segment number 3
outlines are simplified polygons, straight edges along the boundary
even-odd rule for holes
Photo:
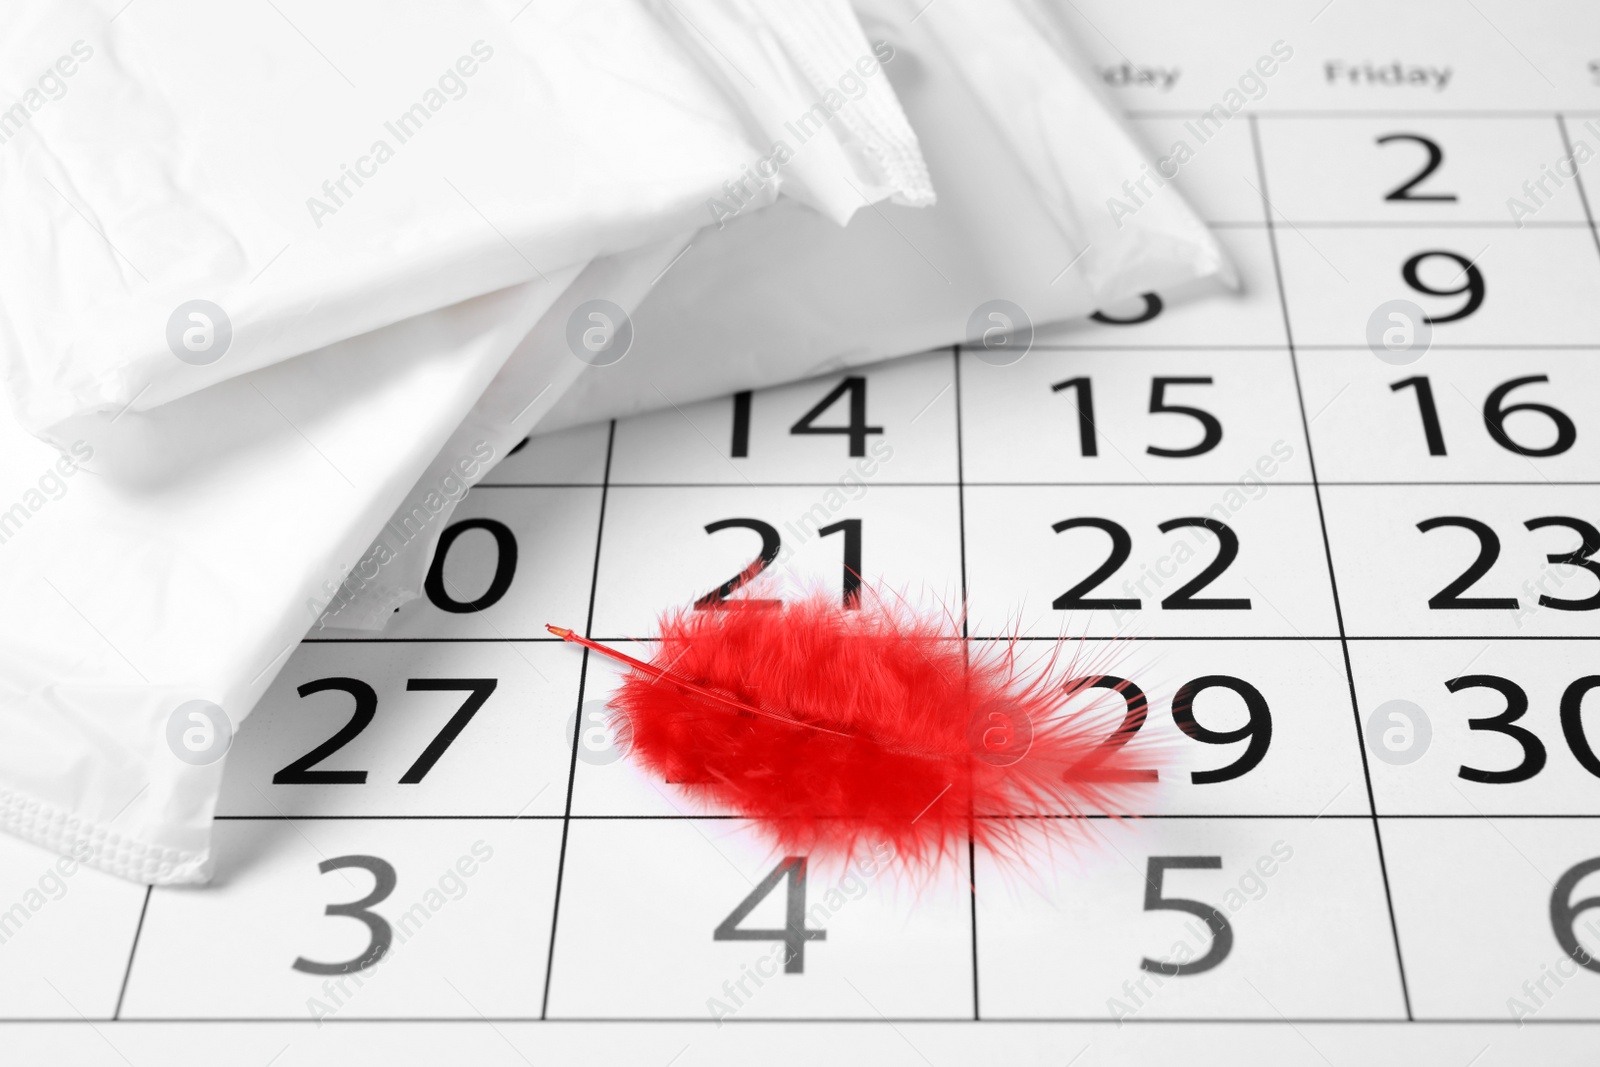
[[[370,932],[369,946],[359,955],[349,960],[334,964],[322,963],[298,957],[291,966],[296,970],[315,975],[343,975],[371,967],[384,957],[392,945],[393,933],[388,921],[368,909],[388,898],[397,885],[397,875],[392,865],[380,858],[362,855],[351,855],[327,860],[319,864],[319,873],[353,867],[366,870],[374,876],[374,888],[370,894],[355,902],[326,905],[325,915],[351,917],[363,922]]]

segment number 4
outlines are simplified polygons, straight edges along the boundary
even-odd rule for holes
[[[883,434],[883,427],[867,426],[867,409],[866,378],[852,376],[845,379],[799,419],[791,428],[790,433],[795,435],[818,434],[836,434],[847,435],[849,439],[849,456],[864,457],[867,434]],[[849,421],[847,426],[817,426],[814,421],[847,393],[849,397]]]
[[[806,857],[788,856],[714,929],[713,941],[779,941],[785,944],[785,973],[803,974],[805,943],[811,940],[826,940],[826,930],[807,929],[805,925]],[[741,929],[737,926],[768,896],[785,877],[787,877],[786,922],[784,929]]]

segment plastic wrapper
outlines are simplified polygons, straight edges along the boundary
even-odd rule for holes
[[[763,117],[790,112],[805,70],[868,47],[843,0],[792,5],[628,0],[538,0],[511,19],[482,2],[388,5],[371,0],[284,10],[184,0],[113,21],[119,2],[13,4],[1,17],[0,55],[7,69],[45,72],[7,115],[0,164],[0,285],[8,309],[0,335],[0,374],[21,423],[39,433],[81,413],[149,410],[232,377],[420,314],[701,226],[707,199],[766,152]],[[913,141],[885,85],[868,94],[870,124],[809,151],[794,186],[840,218],[840,188],[853,184],[871,198],[929,199]],[[855,166],[863,144],[884,145],[879,157]],[[736,78],[719,69],[731,54],[739,64]]]
[[[208,832],[231,735],[310,625],[377,627],[417,589],[456,500],[529,431],[755,387],[964,339],[984,302],[1007,299],[1038,323],[1069,319],[1143,288],[1227,282],[1228,270],[1210,237],[1175,196],[1119,226],[1102,214],[1105,194],[1145,161],[1075,67],[1044,11],[1015,4],[860,5],[866,33],[843,4],[664,3],[536,6],[529,25],[481,31],[515,76],[503,92],[546,110],[507,146],[482,147],[483,126],[449,148],[398,156],[390,193],[363,186],[300,247],[259,209],[266,184],[230,185],[209,159],[218,113],[187,100],[207,85],[155,62],[171,42],[101,34],[92,45],[124,100],[93,97],[121,117],[81,128],[42,108],[17,145],[0,145],[0,218],[17,221],[24,239],[0,254],[6,388],[15,408],[0,484],[17,506],[0,515],[0,590],[34,609],[0,625],[0,827],[130,878],[159,883],[202,881],[210,875]],[[622,361],[584,359],[574,344],[596,299],[621,311],[634,343]],[[263,78],[341,83],[275,26],[233,27],[269,40]],[[4,48],[26,67],[72,28],[50,9],[23,9]],[[193,298],[228,307],[232,338],[223,359],[186,361],[178,350],[207,343],[205,323],[172,315]],[[261,118],[277,141],[254,146],[322,179],[330,157],[307,152],[287,114]],[[318,139],[394,110],[413,88],[323,126],[309,118],[316,94],[286,93]],[[155,147],[129,151],[126,180],[97,173],[118,129],[143,130]],[[434,58],[450,34],[411,11],[406,47]],[[200,13],[172,40],[198,48],[222,16]],[[482,80],[438,114],[472,101],[514,109]],[[142,280],[126,257],[153,246],[164,254]],[[531,35],[560,36],[569,51],[553,59]],[[252,138],[220,138],[236,164]],[[649,384],[670,369],[671,397]],[[370,209],[370,224],[331,236]]]
[[[317,604],[419,485],[439,484],[436,464],[473,478],[501,454],[487,442],[456,456],[452,441],[518,345],[595,257],[648,246],[702,224],[705,203],[763,151],[758,114],[809,88],[802,71],[868,47],[848,7],[819,1],[767,20],[759,5],[606,3],[541,3],[510,23],[484,9],[357,5],[293,14],[178,3],[141,21],[90,5],[22,6],[0,16],[8,67],[54,69],[56,50],[86,44],[65,93],[13,121],[0,148],[0,274],[6,390],[17,415],[0,420],[0,590],[17,609],[0,621],[0,828],[125,877],[158,884],[204,881],[210,874],[209,830],[229,739],[310,625]],[[854,185],[864,198],[928,199],[913,138],[884,83],[866,127],[829,123],[830,150],[801,194],[820,209],[850,213],[833,186]],[[304,201],[412,100],[427,109],[435,89],[444,103],[365,186],[355,186],[331,218],[307,219]],[[675,23],[685,10],[720,39],[752,42],[737,89]],[[495,52],[469,77],[455,62],[481,39]],[[215,312],[183,308],[197,298],[228,309],[228,344]],[[470,86],[453,98],[442,77]]]
[[[872,51],[842,60],[819,85],[845,96],[887,78],[913,124],[939,199],[931,206],[882,205],[858,213],[843,229],[803,203],[785,198],[764,211],[740,211],[735,196],[721,195],[707,209],[715,221],[679,239],[594,262],[518,349],[448,450],[453,457],[488,439],[502,457],[530,430],[546,431],[791,380],[980,337],[1003,314],[1014,346],[1035,326],[1070,321],[1148,290],[1177,294],[1232,288],[1235,275],[1213,238],[1174,191],[1151,199],[1133,216],[1113,217],[1107,204],[1148,160],[1056,28],[1051,8],[1030,3],[953,0],[924,8],[899,0],[857,0]],[[331,592],[319,628],[380,629],[398,606],[418,596],[443,520],[434,519],[426,536],[401,544],[392,533],[376,541],[344,584]],[[598,298],[631,312],[631,344],[617,361],[576,359],[565,329],[575,311]],[[806,159],[807,110],[764,128],[782,156]],[[402,531],[423,505],[430,480],[385,528]]]

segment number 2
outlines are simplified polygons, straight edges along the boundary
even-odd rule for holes
[[[1191,772],[1190,779],[1196,785],[1226,782],[1242,776],[1259,765],[1270,747],[1272,732],[1272,716],[1265,697],[1251,683],[1226,675],[1205,675],[1180,685],[1172,700],[1171,711],[1175,723],[1186,736],[1206,744],[1223,745],[1248,740],[1245,751],[1233,763],[1221,768]],[[1094,687],[1116,692],[1125,702],[1123,722],[1079,766],[1079,771],[1090,770],[1131,740],[1146,723],[1148,700],[1139,686],[1125,679],[1109,675],[1073,678],[1063,684],[1069,698]],[[1246,725],[1231,731],[1211,730],[1196,721],[1193,708],[1199,693],[1212,688],[1229,689],[1243,700],[1249,715]],[[1130,772],[1135,780],[1159,781],[1159,772],[1151,769]]]
[[[1161,601],[1161,608],[1169,610],[1250,610],[1250,598],[1198,598],[1194,595],[1219,578],[1239,555],[1240,543],[1234,531],[1224,523],[1208,517],[1184,517],[1163,522],[1156,527],[1162,534],[1184,528],[1201,528],[1216,536],[1219,543],[1217,556],[1196,576]],[[1097,528],[1112,538],[1111,552],[1098,568],[1083,580],[1053,600],[1052,608],[1056,610],[1137,610],[1143,605],[1139,598],[1084,598],[1085,594],[1110,578],[1131,556],[1132,540],[1126,529],[1114,521],[1096,517],[1078,517],[1053,523],[1052,530],[1058,534],[1074,528]]]
[[[1514,597],[1464,597],[1460,595],[1488,573],[1498,558],[1500,550],[1500,539],[1486,523],[1464,516],[1440,516],[1419,522],[1416,528],[1425,533],[1443,527],[1455,527],[1471,531],[1479,541],[1479,554],[1468,569],[1428,600],[1430,609],[1518,609],[1519,601]],[[1586,521],[1566,516],[1543,516],[1523,522],[1524,527],[1531,531],[1552,527],[1568,529],[1579,535],[1579,546],[1571,552],[1546,554],[1546,562],[1581,568],[1600,580],[1600,562],[1593,558],[1600,549],[1600,531]],[[1538,599],[1539,606],[1566,611],[1586,611],[1600,608],[1600,588],[1584,599],[1557,598],[1542,593]]]
[[[1453,193],[1414,193],[1410,191],[1429,177],[1442,164],[1443,152],[1439,145],[1429,138],[1418,134],[1406,133],[1396,133],[1378,137],[1375,142],[1380,146],[1399,141],[1409,141],[1420,145],[1426,150],[1428,157],[1425,166],[1408,181],[1392,190],[1383,198],[1387,201],[1425,201],[1456,202],[1458,197]]]

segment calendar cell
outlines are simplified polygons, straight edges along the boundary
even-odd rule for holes
[[[1310,482],[1291,366],[1283,353],[1084,351],[1038,351],[1014,365],[995,366],[963,353],[961,392],[965,483],[1222,482]]]
[[[970,905],[964,865],[947,864],[929,873],[905,873],[886,842],[869,848],[847,863],[817,863],[776,853],[741,820],[671,820],[575,819],[568,842],[560,919],[553,958],[549,1010],[550,1018],[646,1017],[715,1020],[778,1018],[970,1018],[973,1004]]]
[[[610,439],[610,424],[601,422],[547,434],[539,434],[523,439],[483,480],[483,485],[512,485],[535,486],[560,485],[600,485],[604,478],[607,452]]]
[[[1328,536],[1347,631],[1352,635],[1563,637],[1600,635],[1600,563],[1593,558],[1600,549],[1600,486],[1326,486],[1323,491]]]
[[[1036,836],[1029,873],[1013,872],[990,857],[980,857],[976,875],[980,1003],[983,1018],[1092,1019],[1122,1022],[1180,1018],[1405,1018],[1405,1011],[1372,825],[1362,818],[1093,821],[1087,846],[1070,850]]]
[[[1600,1018],[1600,978],[1593,953],[1600,954],[1600,914],[1594,910],[1600,877],[1600,822],[1592,818],[1547,819],[1474,818],[1386,820],[1383,831],[1394,909],[1414,1009],[1417,1019],[1477,1019],[1517,1023]]]
[[[620,684],[625,671],[609,661],[591,655],[587,670],[582,713],[583,731],[573,777],[572,810],[573,817],[620,817],[666,818],[698,816],[726,817],[737,813],[703,801],[677,783],[665,782],[627,760],[621,721],[607,703]],[[655,653],[654,643],[622,644],[620,649],[641,659],[652,659]]]
[[[1363,351],[1307,351],[1297,355],[1319,475],[1324,484],[1345,481],[1426,482],[1594,482],[1600,476],[1600,367],[1591,354],[1556,351],[1437,351],[1407,366],[1392,366]]]
[[[1240,289],[1232,294],[1208,293],[1205,299],[1182,300],[1160,294],[1146,295],[1100,309],[1095,318],[1037,328],[1033,349],[1068,348],[1174,348],[1197,352],[1211,348],[1280,348],[1285,345],[1283,319],[1275,283],[1270,238],[1264,228],[1218,230],[1213,234],[1239,275]]]
[[[602,494],[601,488],[515,488],[483,485],[474,489],[444,523],[424,587],[424,595],[401,606],[382,631],[312,629],[308,642],[324,637],[380,639],[520,639],[548,637],[544,624],[553,618],[582,619],[587,608]],[[435,531],[425,528],[414,536],[432,536]]]
[[[1308,121],[1265,118],[1258,125],[1272,206],[1292,225],[1315,223],[1407,224],[1468,223],[1586,226],[1584,207],[1571,175],[1554,184],[1547,176],[1567,153],[1554,115],[1531,117],[1456,117],[1437,115],[1324,117]],[[1530,213],[1513,213],[1508,201],[1524,201]],[[1529,193],[1524,184],[1543,181],[1545,189]]]
[[[145,888],[83,865],[76,856],[56,854],[9,836],[0,839],[0,1005],[0,1018],[109,1019],[114,1013],[145,895]]]
[[[1257,170],[1249,127],[1247,123],[1229,123],[1217,128],[1199,126],[1195,118],[1139,117],[1130,122],[1157,163],[1168,160],[1161,174],[1171,173],[1170,186],[1210,225],[1237,223],[1260,225],[1264,221],[1261,200],[1256,188]],[[1154,195],[1169,195],[1163,190]]]
[[[500,643],[322,642],[301,645],[234,740],[218,813],[231,816],[482,816],[561,815],[571,747],[569,724],[577,702],[580,657],[576,650],[553,643]]]
[[[1112,486],[1060,488],[975,487],[966,490],[966,553],[972,634],[994,636],[1018,627],[1023,635],[1045,637],[1060,634],[1216,637],[1259,636],[1312,638],[1337,633],[1313,493],[1310,487],[1250,485],[1143,488]]]
[[[1129,751],[1145,751],[1158,778],[1127,814],[1164,816],[1369,814],[1345,675],[1337,642],[1294,639],[1266,641],[1085,641],[1071,645],[1056,670],[1061,679],[1099,678],[1097,687],[1084,690],[1071,706],[1106,723],[1108,735],[1142,712],[1145,716]],[[1034,645],[1034,662],[1053,650]],[[1112,689],[1122,679],[1136,688]]]
[[[1460,641],[1352,642],[1350,650],[1378,812],[1406,815],[1588,815],[1600,810],[1600,761],[1589,738],[1600,736],[1600,643],[1590,641]]]
[[[958,491],[953,487],[880,486],[861,480],[831,486],[658,488],[626,487],[611,489],[599,570],[593,633],[609,637],[648,636],[661,612],[670,609],[718,610],[726,600],[783,598],[818,589],[845,598],[855,589],[881,587],[925,606],[952,605],[960,602],[960,527]]]
[[[1430,321],[1432,347],[1481,346],[1595,345],[1600,342],[1600,307],[1592,298],[1600,284],[1600,262],[1591,233],[1577,228],[1418,227],[1401,229],[1279,229],[1277,242],[1296,345],[1366,348],[1369,320],[1385,302],[1401,298],[1417,305]]]
[[[275,818],[219,822],[215,834],[219,875],[208,888],[156,888],[151,897],[123,1005],[123,1018],[274,1018],[290,1020],[429,1017],[537,1017],[542,996],[561,829],[558,822],[529,820],[292,820]]]
[[[948,351],[899,360],[787,386],[671,408],[619,422],[612,471],[612,484],[686,484],[837,483],[866,478],[887,482],[946,483],[956,481],[955,412],[952,359]]]

